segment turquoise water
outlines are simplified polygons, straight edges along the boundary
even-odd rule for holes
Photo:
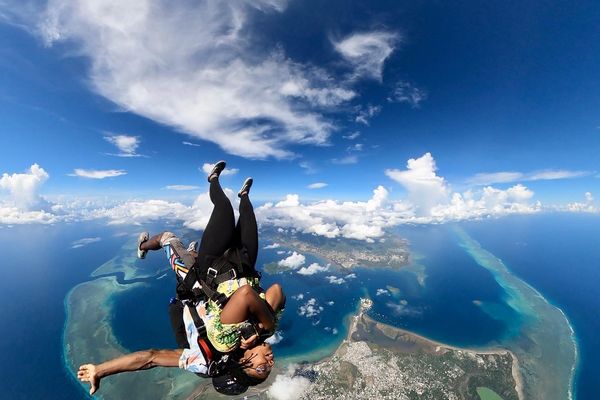
[[[366,293],[375,301],[371,313],[375,318],[450,344],[473,347],[509,341],[518,336],[524,322],[521,316],[505,303],[504,290],[489,271],[478,265],[457,242],[452,226],[428,227],[401,227],[398,232],[409,239],[415,261],[427,277],[420,276],[409,268],[397,271],[387,269],[359,268],[352,271],[334,270],[310,276],[303,276],[290,272],[263,276],[264,286],[280,281],[289,297],[280,326],[283,338],[275,347],[277,357],[298,360],[314,358],[331,352],[345,336],[345,317],[354,312],[357,300]],[[70,399],[85,397],[85,393],[63,367],[61,335],[65,319],[63,301],[67,292],[77,283],[90,279],[91,272],[119,252],[124,240],[119,234],[139,231],[140,227],[110,227],[77,224],[72,226],[50,227],[29,226],[0,229],[2,243],[35,241],[40,251],[27,254],[27,266],[32,278],[25,281],[19,267],[25,255],[14,245],[6,249],[0,280],[0,298],[3,302],[1,330],[3,359],[0,368],[3,375],[14,377],[0,382],[0,397],[15,399],[25,398]],[[600,236],[598,219],[561,215],[526,217],[462,224],[466,231],[484,247],[502,259],[508,267],[562,308],[573,324],[580,343],[581,353],[577,389],[578,399],[592,398],[591,377],[597,376],[600,346],[594,334],[599,329],[597,313],[600,303],[597,289],[600,254],[595,240]],[[160,274],[143,285],[113,299],[113,326],[116,337],[124,347],[133,350],[151,347],[175,347],[167,317],[167,306],[174,287],[173,276]],[[156,252],[143,261],[151,269],[167,265],[162,252]],[[260,251],[259,265],[284,258],[275,250]],[[84,237],[100,237],[102,241],[72,250],[68,244]],[[313,315],[301,314],[308,301],[313,298]],[[329,274],[346,281],[339,285],[331,284],[325,278]],[[315,261],[325,266],[325,261],[307,255],[307,265]],[[46,383],[51,383],[55,391],[49,391]],[[356,277],[346,277],[351,271]],[[32,363],[43,368],[31,368]]]

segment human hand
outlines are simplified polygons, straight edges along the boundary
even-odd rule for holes
[[[77,375],[79,380],[83,382],[89,382],[91,387],[89,392],[91,396],[99,389],[100,383],[100,378],[96,369],[96,365],[91,364],[80,365]]]
[[[259,335],[255,334],[246,339],[242,337],[241,338],[240,344],[240,348],[244,350],[251,348],[255,346],[258,339],[258,336]]]

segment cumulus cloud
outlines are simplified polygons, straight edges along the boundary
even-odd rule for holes
[[[376,296],[390,295],[389,294],[389,290],[380,288],[378,288],[376,292]]]
[[[400,37],[395,33],[383,31],[373,31],[371,32],[354,33],[338,41],[333,42],[335,50],[339,52],[353,67],[355,76],[359,77],[363,76],[381,81],[384,63],[393,51],[395,46]]]
[[[308,185],[307,188],[312,189],[320,189],[328,186],[328,184],[326,183],[321,182],[317,182]]]
[[[575,212],[600,213],[600,208],[596,204],[593,196],[591,192],[586,192],[584,195],[585,200],[582,202],[575,202],[569,203],[564,207],[557,208],[564,211]]]
[[[495,183],[506,183],[545,180],[550,180],[569,179],[582,177],[590,175],[592,173],[588,171],[553,170],[540,170],[526,173],[513,171],[508,171],[489,173],[479,173],[467,179],[467,183],[473,185],[489,185]]]
[[[269,388],[267,392],[270,398],[277,400],[295,400],[300,399],[309,387],[311,382],[307,378],[300,376],[294,376],[294,366],[289,366],[286,373],[277,375],[271,386]]]
[[[127,174],[126,170],[118,170],[114,169],[106,170],[98,170],[84,169],[76,168],[70,176],[75,176],[90,179],[102,179],[115,177]]]
[[[434,159],[429,152],[419,158],[407,160],[407,170],[389,169],[384,170],[386,175],[406,188],[411,202],[418,207],[418,211],[422,214],[426,214],[434,206],[446,200],[449,193],[449,189],[445,180],[436,174],[437,167]]]
[[[29,170],[23,173],[14,173],[12,174],[4,173],[0,179],[0,188],[8,191],[10,198],[10,203],[16,210],[30,210],[39,205],[44,200],[36,193],[40,187],[49,177],[48,173],[41,167],[37,163],[30,166]],[[6,214],[7,218],[9,214],[7,210]]]
[[[306,303],[298,307],[298,313],[300,316],[304,316],[308,318],[311,318],[316,316],[322,312],[324,308],[318,304],[317,298],[310,298]]]
[[[113,154],[109,154],[121,157],[140,157],[141,155],[136,153],[137,148],[139,147],[140,141],[139,137],[135,136],[123,135],[113,135],[109,136],[105,136],[104,139],[110,143],[116,146],[120,153]]]
[[[221,172],[221,176],[228,176],[237,174],[238,171],[239,173],[239,169],[233,168],[226,168]],[[202,171],[206,174],[208,175],[212,170],[215,164],[208,163],[204,163],[202,167]]]
[[[418,108],[423,101],[427,99],[428,95],[426,91],[417,87],[410,83],[404,81],[400,81],[395,85],[394,89],[387,99],[389,102],[400,103],[405,103],[409,104],[413,108]]]
[[[318,263],[312,263],[307,267],[303,267],[298,270],[297,273],[303,275],[313,275],[317,273],[327,271],[329,267],[319,265]]]
[[[75,249],[76,248],[80,248],[93,243],[100,241],[102,239],[99,237],[91,237],[89,238],[84,238],[77,240],[73,241],[71,244],[71,248]]]
[[[271,345],[275,345],[279,343],[283,340],[283,333],[280,331],[276,331],[274,334],[266,339],[265,342]]]
[[[311,204],[301,204],[298,195],[289,195],[279,203],[267,203],[255,210],[258,218],[263,223],[282,228],[294,228],[304,233],[314,234],[331,238],[341,237],[364,240],[369,240],[383,236],[385,227],[392,226],[398,223],[401,212],[385,207],[387,201],[388,191],[380,185],[373,192],[373,197],[366,202],[340,202],[332,200],[319,201]]]
[[[165,189],[179,191],[184,191],[197,190],[201,188],[199,186],[189,185],[169,185],[165,187]]]
[[[289,268],[293,269],[297,269],[305,263],[305,256],[294,251],[290,256],[278,262],[278,265]]]
[[[330,284],[334,284],[339,285],[346,283],[346,280],[343,278],[330,275],[331,276],[326,276],[325,278]]]
[[[280,244],[275,242],[276,243],[273,243],[269,245],[264,246],[263,249],[275,249],[280,247]]]
[[[182,2],[139,0],[120,2],[113,0],[49,0],[44,12],[36,11],[31,18],[40,19],[38,30],[47,46],[64,40],[77,47],[77,52],[89,60],[89,79],[94,90],[124,109],[172,127],[194,138],[214,142],[229,153],[249,158],[284,157],[293,154],[285,148],[291,144],[326,144],[335,126],[322,112],[354,98],[356,94],[348,83],[341,83],[323,69],[291,60],[281,47],[266,48],[253,38],[259,22],[286,9],[287,0],[264,0],[233,2],[210,0],[202,2]],[[394,35],[383,31],[350,36],[337,44],[338,51],[365,76],[380,77],[382,65],[393,49]]]

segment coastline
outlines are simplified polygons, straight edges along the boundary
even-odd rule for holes
[[[514,275],[500,259],[483,248],[461,228],[456,227],[455,232],[458,237],[460,246],[482,267],[490,271],[507,296],[506,303],[523,317],[518,336],[505,338],[501,343],[519,357],[523,382],[523,393],[528,398],[538,398],[562,400],[566,398],[572,400],[575,375],[578,362],[578,345],[573,328],[565,314],[560,308],[550,303],[541,293],[526,282]],[[500,315],[489,314],[510,325],[511,321],[507,321]]]
[[[506,348],[473,349],[457,347],[433,340],[413,332],[377,321],[368,315],[373,302],[368,298],[361,298],[354,314],[350,316],[347,334],[334,353],[317,362],[301,365],[300,370],[309,374],[316,370],[318,376],[325,373],[325,381],[316,381],[311,388],[311,396],[315,395],[314,390],[318,393],[315,398],[334,398],[345,395],[337,385],[340,384],[343,389],[353,388],[352,384],[348,387],[348,380],[364,379],[377,390],[390,391],[385,393],[393,395],[405,395],[421,388],[423,393],[429,388],[428,379],[436,381],[441,377],[437,371],[440,366],[446,375],[452,375],[456,367],[450,360],[464,360],[476,366],[477,373],[468,369],[451,380],[452,386],[447,387],[448,391],[457,390],[467,390],[470,379],[479,376],[496,377],[494,382],[504,382],[504,389],[510,390],[510,397],[525,400],[518,356]],[[369,377],[369,371],[355,372],[355,379],[348,378],[348,373],[354,369],[346,367],[340,375],[346,376],[344,383],[330,383],[337,379],[327,376],[331,373],[333,365],[343,369],[351,359],[357,364],[371,364],[381,362],[397,363],[393,361],[383,361],[386,353],[395,355],[405,359],[412,366],[417,365],[416,369],[403,370],[393,381],[386,382],[386,378],[382,376],[380,382]],[[414,382],[415,387],[407,388],[407,392],[398,391],[398,383]],[[505,360],[497,365],[495,360]],[[361,352],[363,357],[367,354],[367,359],[361,358]]]

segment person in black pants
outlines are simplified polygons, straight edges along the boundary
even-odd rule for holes
[[[164,248],[178,279],[178,293],[183,300],[190,289],[200,287],[199,280],[206,280],[208,270],[218,262],[226,261],[231,265],[239,265],[242,270],[234,277],[218,285],[215,289],[227,299],[227,304],[223,307],[210,300],[205,302],[202,310],[198,308],[206,327],[208,339],[218,352],[227,353],[241,349],[245,350],[253,348],[261,354],[251,356],[256,362],[263,361],[255,375],[253,368],[249,370],[249,375],[258,380],[266,378],[274,362],[270,347],[260,340],[273,334],[281,312],[285,304],[285,296],[280,285],[274,284],[265,291],[260,286],[259,275],[255,268],[258,252],[258,231],[254,210],[249,198],[249,192],[253,182],[252,178],[247,178],[237,195],[240,199],[239,218],[236,225],[232,205],[219,184],[219,176],[225,167],[225,162],[221,161],[215,164],[208,177],[210,184],[210,198],[214,205],[209,221],[203,233],[197,254],[195,250],[196,246],[192,243],[186,251],[179,240],[171,233],[165,232],[147,240],[147,232],[141,235],[137,253],[143,258],[146,251]],[[171,324],[179,345],[184,345],[187,338],[185,323],[181,317],[183,306],[179,301],[170,306]],[[242,331],[251,333],[242,335]]]

